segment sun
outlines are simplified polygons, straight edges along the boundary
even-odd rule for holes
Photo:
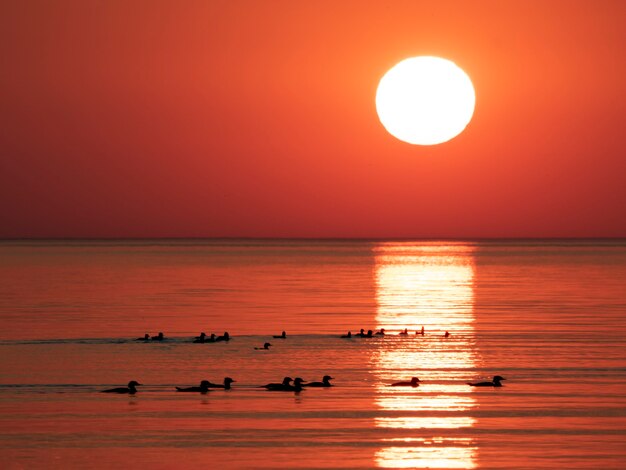
[[[468,75],[452,61],[434,56],[419,56],[403,60],[390,69],[381,79],[376,92],[376,108],[380,121],[390,134],[407,143],[421,145],[432,145],[446,142],[461,133],[471,120],[475,105],[475,94],[473,85]]]

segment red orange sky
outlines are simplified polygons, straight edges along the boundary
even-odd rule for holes
[[[618,1],[232,1],[158,1],[5,1],[0,3],[0,237],[596,237],[626,237],[626,2]],[[377,82],[390,67],[406,57],[435,54],[457,62],[473,80],[478,100],[473,120],[460,136],[445,144],[423,148],[400,142],[387,133],[377,118],[374,100]]]

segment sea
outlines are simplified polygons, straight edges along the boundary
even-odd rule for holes
[[[626,469],[626,240],[494,240],[474,241],[428,240],[30,240],[0,242],[0,467],[4,469],[57,468],[307,468]],[[331,387],[306,387],[301,391],[269,391],[262,386],[289,377],[319,382],[325,374],[333,377]],[[235,380],[230,390],[212,389],[207,393],[179,393],[175,387],[198,386],[203,379],[220,384],[226,376]],[[124,387],[131,379],[141,383],[136,394],[101,393],[105,388]],[[229,333],[230,341],[193,343],[202,332],[219,336]],[[472,387],[467,382],[491,381],[496,374],[505,378],[501,386]],[[419,386],[391,386],[417,376]],[[163,333],[164,341],[138,339]]]

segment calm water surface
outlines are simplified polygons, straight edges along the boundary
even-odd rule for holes
[[[556,242],[473,242],[140,241],[134,242],[4,242],[0,244],[0,460],[1,468],[110,468],[119,466],[165,468],[216,465],[228,468],[626,468],[626,241]],[[334,388],[305,390],[299,394],[266,391],[258,386],[290,376],[319,381],[324,374],[333,375]],[[173,387],[196,385],[204,378],[217,382],[227,375],[237,380],[231,391],[215,390],[205,395],[176,393]],[[135,396],[100,394],[100,389],[123,385],[133,379],[145,384]],[[193,344],[190,340],[201,332],[221,334],[227,330],[233,338],[229,343]],[[508,378],[503,388],[471,388],[466,383],[498,374]],[[343,339],[338,336],[361,329],[386,329],[385,337]],[[388,384],[418,376],[421,387],[399,389]],[[143,343],[134,338],[163,331],[167,341]],[[273,346],[267,351],[254,350],[268,340]],[[271,338],[285,329],[288,339]],[[414,334],[424,326],[425,336]]]

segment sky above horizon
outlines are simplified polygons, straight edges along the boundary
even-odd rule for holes
[[[364,238],[619,237],[626,236],[626,54],[626,1],[396,1],[392,2],[330,1],[125,1],[60,0],[0,3],[0,236],[4,238],[39,237],[352,237]],[[391,137],[378,120],[375,104],[376,86],[386,71],[401,60],[418,55],[437,55],[456,62],[471,77],[476,91],[476,109],[467,129],[451,141],[435,146],[414,146]]]

